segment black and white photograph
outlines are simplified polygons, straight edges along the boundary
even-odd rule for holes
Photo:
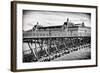
[[[70,12],[51,11],[43,11],[27,10],[23,10],[23,47],[22,45],[23,53],[23,61],[24,63],[29,62],[39,62],[56,61],[60,61],[77,60],[84,60],[91,59],[91,15],[90,13],[86,13]]]
[[[25,71],[44,70],[58,69],[75,68],[89,67],[93,67],[97,66],[97,6],[79,5],[65,4],[51,3],[31,2],[20,2],[14,1],[16,2],[12,2],[12,6],[11,29],[12,34],[11,37],[11,46],[12,44],[11,51],[11,67],[12,71]]]

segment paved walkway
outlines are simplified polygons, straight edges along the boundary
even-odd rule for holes
[[[67,54],[58,58],[57,58],[52,61],[62,61],[66,60],[64,61],[69,60],[77,60],[90,59],[91,57],[91,49],[89,48],[84,48],[77,51],[74,51],[69,54]]]

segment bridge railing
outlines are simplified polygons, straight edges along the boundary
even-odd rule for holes
[[[23,38],[38,38],[45,37],[43,38],[48,37],[82,37],[80,36],[84,37],[87,36],[91,36],[91,33],[89,32],[85,32],[71,31],[42,31],[38,32],[40,31],[37,31],[33,32],[24,32],[23,34]]]

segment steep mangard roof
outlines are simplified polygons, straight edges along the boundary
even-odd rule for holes
[[[36,25],[34,25],[34,27],[32,29],[27,31],[27,32],[39,30],[59,30],[57,31],[62,30],[72,28],[72,29],[79,28],[86,28],[91,29],[91,27],[88,27],[84,25],[84,22],[75,24],[69,21],[69,19],[67,19],[66,23],[65,21],[63,25],[53,26],[45,26],[39,25],[39,23],[38,21]]]

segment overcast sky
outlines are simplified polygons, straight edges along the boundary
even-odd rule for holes
[[[91,15],[88,13],[83,13],[69,12],[63,12],[49,11],[41,11],[27,10],[23,10],[23,30],[26,31],[24,30],[28,30],[32,29],[33,26],[37,24],[37,21],[40,25],[47,26],[52,26],[59,25],[63,25],[63,24],[67,19],[68,17],[70,21],[74,23],[80,23],[84,22],[85,24],[85,26],[91,26],[91,22],[90,24],[91,20]]]

